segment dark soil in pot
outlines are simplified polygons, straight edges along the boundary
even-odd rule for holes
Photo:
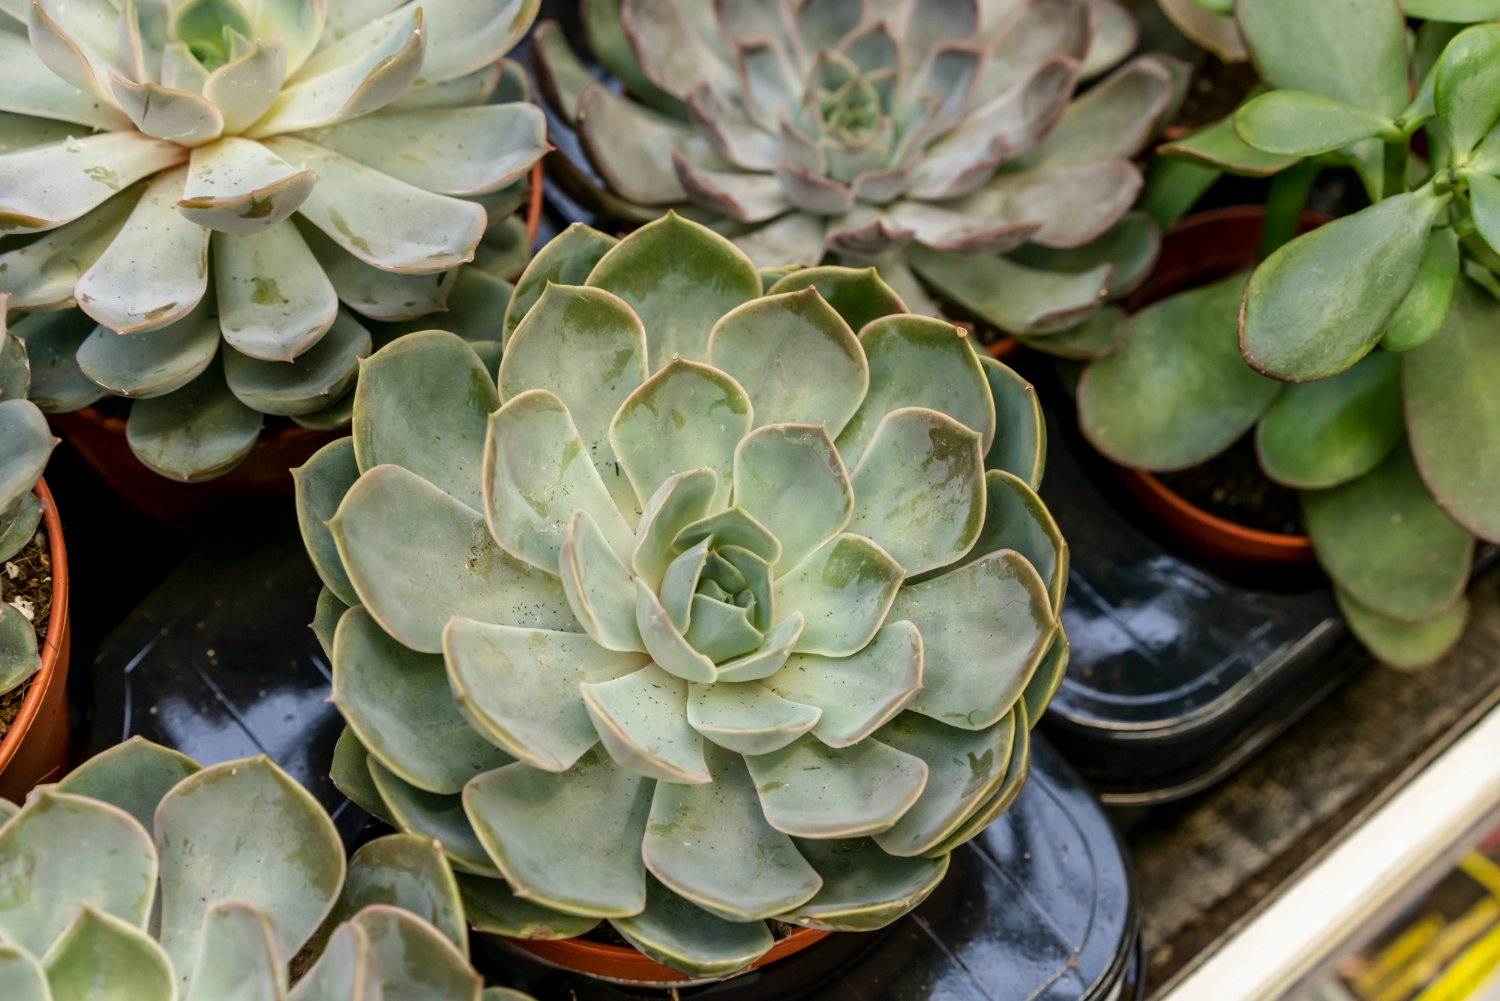
[[[15,606],[30,618],[39,651],[45,648],[52,602],[53,583],[51,562],[44,525],[40,525],[31,542],[20,552],[0,565],[0,599]],[[34,674],[14,689],[0,694],[0,739],[7,734],[19,716],[24,699],[38,677]]]
[[[1224,452],[1202,464],[1175,472],[1155,474],[1158,481],[1191,504],[1215,516],[1244,527],[1270,533],[1297,536],[1305,535],[1297,492],[1266,477],[1259,464],[1252,435],[1246,435]]]

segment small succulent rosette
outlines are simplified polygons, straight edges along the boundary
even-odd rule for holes
[[[525,174],[547,149],[543,114],[529,102],[523,70],[503,57],[536,16],[537,0],[422,0],[371,7],[342,0],[135,0],[129,3],[4,0],[0,8],[0,287],[26,315],[14,328],[33,360],[31,396],[45,411],[73,411],[111,394],[133,399],[127,435],[136,457],[165,476],[192,481],[219,476],[245,458],[269,414],[321,429],[345,426],[357,360],[372,349],[369,321],[400,321],[448,307],[451,297],[477,297],[512,274],[489,275],[486,262],[514,260],[505,221],[525,190]]]
[[[481,1001],[481,977],[469,966],[466,916],[450,866],[434,841],[404,833],[378,838],[362,846],[348,862],[332,821],[311,795],[265,756],[202,767],[182,754],[135,737],[87,761],[59,783],[34,790],[23,808],[0,799],[0,983],[6,1001],[109,997],[143,1001],[216,1001],[231,998],[301,1001]],[[514,1001],[524,994],[484,993],[484,1001]]]
[[[1076,86],[1121,61],[1137,44],[1135,21],[1113,0],[774,0],[701,5],[681,0],[583,0],[584,23],[593,56],[625,84],[629,98],[595,82],[553,22],[538,26],[533,54],[542,91],[556,116],[555,140],[565,152],[575,129],[574,156],[556,158],[559,177],[578,198],[615,217],[644,221],[674,206],[726,233],[760,265],[874,264],[914,311],[936,316],[937,297],[1059,354],[1076,354],[1117,332],[1119,316],[1111,310],[1083,331],[1076,328],[1145,276],[1155,258],[1160,233],[1147,216],[1128,213],[1143,182],[1132,160],[1180,104],[1188,69],[1168,56],[1146,55],[1133,59],[1074,101]]]
[[[438,837],[457,868],[479,928],[522,937],[577,937],[604,919],[646,955],[696,978],[742,971],[774,944],[766,919],[847,931],[881,927],[918,904],[942,879],[952,850],[977,834],[1015,798],[1028,772],[1028,731],[1061,681],[1068,653],[1058,620],[1069,550],[1035,491],[1044,463],[1043,425],[1033,389],[948,322],[911,314],[872,269],[814,268],[789,275],[766,293],[754,262],[722,235],[670,213],[619,241],[576,224],[537,254],[511,301],[497,386],[463,340],[438,330],[402,337],[363,363],[351,438],[329,445],[296,474],[303,533],[326,586],[315,625],[333,658],[333,698],[349,723],[334,774],[355,799],[404,830]]]

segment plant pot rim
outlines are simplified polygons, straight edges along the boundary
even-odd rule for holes
[[[1190,522],[1206,534],[1226,540],[1224,548],[1236,551],[1237,555],[1279,563],[1300,563],[1313,561],[1313,554],[1309,536],[1276,533],[1250,528],[1219,517],[1191,503],[1169,488],[1149,472],[1114,464],[1122,477],[1136,484],[1161,504],[1156,510],[1168,517]]]
[[[580,939],[522,939],[505,937],[506,941],[555,966],[617,984],[641,987],[680,988],[718,982],[718,978],[694,978],[657,962],[634,948]],[[785,938],[779,940],[763,955],[740,973],[783,959],[814,944],[834,933],[827,929],[816,929],[798,926]]]
[[[38,479],[33,492],[43,505],[43,523],[46,529],[52,576],[52,598],[48,622],[48,632],[41,651],[41,666],[33,677],[19,713],[8,731],[0,741],[0,773],[4,770],[15,757],[38,715],[49,690],[58,680],[60,657],[65,641],[68,612],[69,590],[66,550],[60,521],[53,498],[43,479]]]

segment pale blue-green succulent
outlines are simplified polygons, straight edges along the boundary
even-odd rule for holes
[[[481,1001],[481,979],[468,963],[468,932],[460,894],[449,864],[434,841],[403,833],[368,842],[348,862],[331,820],[310,794],[264,756],[202,768],[186,756],[135,737],[91,759],[55,785],[37,788],[22,808],[0,799],[0,994],[8,1001],[99,998],[162,1001]],[[290,962],[305,948],[308,964]],[[289,963],[301,974],[289,985]]]
[[[502,278],[482,270],[515,228],[507,219],[525,190],[525,175],[547,148],[543,113],[529,102],[523,70],[503,56],[531,25],[538,0],[376,2],[325,0],[0,0],[0,290],[28,314],[14,329],[36,359],[32,397],[47,411],[75,410],[111,394],[133,400],[127,435],[136,457],[165,476],[194,481],[221,475],[248,455],[268,414],[324,429],[347,424],[347,398],[360,358],[372,349],[368,321],[398,321],[438,310]]]
[[[1061,681],[1068,649],[1058,621],[1069,550],[1035,491],[1044,465],[1044,435],[1034,390],[1006,367],[981,355],[953,324],[908,313],[873,271],[826,267],[794,272],[765,294],[755,264],[726,238],[671,213],[619,241],[577,225],[541,250],[518,284],[507,318],[497,385],[462,339],[436,330],[404,336],[363,363],[350,438],[328,446],[296,473],[303,535],[326,586],[314,625],[333,657],[333,697],[348,722],[334,777],[355,799],[404,830],[439,838],[458,869],[477,927],[520,937],[576,937],[605,919],[647,955],[697,978],[742,971],[773,945],[765,918],[842,931],[878,928],[916,906],[942,879],[951,850],[978,834],[1019,792],[1028,767],[1028,731]]]

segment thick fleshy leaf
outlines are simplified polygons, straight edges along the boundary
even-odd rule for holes
[[[296,506],[301,533],[307,550],[316,570],[326,586],[346,605],[359,604],[359,599],[339,556],[336,544],[326,524],[335,514],[342,500],[359,477],[352,439],[345,436],[322,447],[303,465],[292,470],[296,493]]]
[[[285,39],[272,34],[267,41],[256,40],[244,54],[213,70],[204,83],[202,94],[222,113],[225,132],[232,136],[245,131],[269,109],[278,96],[285,73],[288,57]]]
[[[53,1001],[49,988],[45,971],[40,962],[21,949],[7,945],[0,945],[0,992],[13,1001]]]
[[[336,743],[330,770],[330,778],[336,788],[357,806],[375,817],[395,826],[394,815],[371,776],[369,753],[350,728],[346,725]],[[332,641],[331,634],[324,648],[331,658]]]
[[[158,174],[148,185],[118,235],[75,284],[75,297],[81,309],[97,321],[120,334],[160,328],[193,310],[207,291],[209,230],[183,218],[174,207],[182,193],[186,170],[179,168]]]
[[[1130,212],[1102,235],[1080,247],[1058,249],[1031,244],[1021,248],[1010,255],[1012,260],[1029,267],[1078,274],[1090,271],[1105,263],[1113,268],[1107,296],[1113,299],[1129,294],[1143,282],[1156,263],[1161,244],[1160,226],[1145,212]]]
[[[1431,621],[1419,624],[1408,624],[1381,616],[1359,604],[1342,589],[1335,587],[1335,594],[1339,607],[1355,636],[1382,662],[1397,668],[1409,670],[1425,667],[1439,660],[1458,642],[1467,623],[1470,607],[1468,599],[1462,596],[1450,609]]]
[[[540,109],[528,104],[512,103],[463,108],[404,110],[388,110],[304,134],[306,138],[385,174],[427,190],[450,195],[474,195],[495,191],[522,176],[546,151],[545,120]]]
[[[238,400],[230,391],[224,379],[222,362],[216,358],[199,377],[168,394],[135,401],[127,420],[126,437],[134,456],[163,476],[187,482],[199,482],[220,476],[239,464],[257,443],[262,425],[262,416]]]
[[[634,916],[610,919],[612,927],[634,947],[650,958],[694,978],[723,978],[746,968],[771,948],[775,941],[764,922],[730,922],[707,913],[700,907],[677,895],[653,878],[649,878],[644,909]]]
[[[1058,627],[1044,582],[1022,555],[1003,549],[934,580],[901,589],[890,612],[893,619],[911,621],[922,635],[922,689],[910,708],[953,726],[979,731],[996,723],[1017,701],[1052,642]]]
[[[1056,331],[1072,327],[1101,305],[1108,291],[1112,269],[1106,264],[1076,275],[1027,268],[1000,257],[956,254],[914,245],[906,250],[905,261],[941,294],[1006,331],[1020,334]]]
[[[37,640],[31,621],[11,603],[0,603],[0,683],[6,686],[6,691],[13,689],[41,669],[42,663],[37,647]]]
[[[658,666],[651,663],[639,671],[613,681],[579,684],[587,710],[607,751],[623,767],[652,778],[671,783],[706,783],[712,780],[704,760],[703,739],[687,722],[687,683]]]
[[[476,930],[523,940],[549,940],[571,938],[584,934],[597,926],[599,919],[564,913],[516,896],[504,879],[478,877],[467,874],[457,874],[457,880],[468,921]]]
[[[1413,193],[1396,195],[1358,213],[1338,219],[1281,247],[1254,272],[1246,290],[1240,325],[1241,350],[1252,366],[1273,377],[1296,381],[1325,378],[1349,367],[1378,342],[1385,325],[1412,287],[1428,245],[1428,229],[1447,199],[1428,188]]]
[[[23,810],[0,829],[0,871],[4,892],[0,896],[0,932],[7,941],[39,957],[61,936],[84,904],[138,929],[145,929],[155,890],[158,867],[149,834],[123,810],[100,802],[43,788],[30,798]],[[88,851],[59,852],[57,845],[89,845]]]
[[[676,474],[663,483],[651,496],[637,529],[636,543],[631,562],[635,572],[651,588],[659,588],[668,568],[678,554],[674,543],[683,528],[702,519],[712,509],[715,496],[719,493],[718,478],[713,469],[694,469]]]
[[[782,617],[801,611],[807,622],[794,649],[799,653],[814,653],[832,657],[847,657],[865,646],[883,623],[905,573],[901,565],[869,538],[845,533],[836,536],[775,582],[775,606]]]
[[[947,855],[935,859],[895,857],[884,852],[874,841],[867,839],[797,840],[795,844],[824,882],[815,898],[778,918],[808,927],[847,931],[870,931],[882,928],[915,908],[936,888],[948,870]]]
[[[0,401],[0,433],[7,443],[6,453],[0,459],[0,511],[9,511],[24,494],[30,493],[41,474],[57,441],[51,434],[47,422],[39,409],[30,401],[18,399]]]
[[[1158,151],[1161,155],[1189,159],[1205,165],[1241,175],[1257,177],[1274,175],[1297,163],[1300,157],[1267,153],[1245,143],[1234,129],[1234,116],[1228,116],[1181,139],[1161,146]],[[1197,0],[1168,0],[1172,2],[1193,6]]]
[[[508,553],[554,575],[559,572],[559,554],[575,510],[586,510],[617,553],[629,553],[633,547],[632,530],[617,510],[564,404],[551,392],[537,388],[512,397],[489,419],[483,475],[487,522],[494,537]],[[524,341],[524,327],[516,342]]]
[[[1248,101],[1234,114],[1235,129],[1241,139],[1257,149],[1276,154],[1303,157],[1327,153],[1374,138],[1397,142],[1401,134],[1391,120],[1338,100],[1299,90],[1275,90]]]
[[[0,256],[0,291],[10,294],[9,307],[13,309],[69,305],[73,303],[74,287],[79,277],[90,268],[122,228],[140,193],[131,190],[108,200],[79,219],[49,232],[24,246]]]
[[[924,853],[924,857],[931,859],[943,857],[976,836],[1013,804],[1022,789],[1029,774],[1030,760],[1031,727],[1025,716],[1024,704],[1018,702],[1015,711],[1016,721],[1015,734],[1011,747],[1011,758],[1006,771],[1005,779],[996,793],[969,815],[955,832],[942,842]]]
[[[313,631],[326,658],[331,661],[334,644],[334,638],[338,621],[350,606],[340,599],[325,586],[320,589],[315,609],[313,622],[308,625]]]
[[[246,235],[262,232],[286,219],[304,203],[318,181],[314,171],[295,168],[258,142],[231,136],[193,150],[178,210],[189,221],[221,232]]]
[[[12,510],[8,521],[0,521],[0,561],[8,561],[30,544],[41,522],[44,511],[40,501],[34,493],[23,495]],[[27,662],[14,669],[18,672],[25,669],[27,677],[42,665],[36,655],[36,642],[34,631],[29,640],[22,644],[23,650],[22,656]],[[5,681],[11,687],[18,683],[18,679]],[[7,664],[13,655],[7,653]],[[29,621],[25,628],[30,631]]]
[[[365,608],[353,607],[341,618],[335,637],[332,698],[368,752],[401,779],[425,791],[440,794],[457,794],[470,778],[513,760],[466,721],[455,702],[442,658],[410,651],[384,633]]]
[[[897,409],[921,406],[944,414],[982,435],[981,455],[987,453],[996,431],[995,409],[981,364],[964,331],[940,319],[908,315],[898,315],[875,320],[860,333],[860,342],[870,366],[870,388],[860,408],[838,437],[838,451],[847,464],[857,466],[885,417]]]
[[[870,738],[846,748],[831,748],[808,734],[780,751],[746,758],[767,820],[775,829],[804,838],[851,838],[888,830],[918,799],[927,780],[928,767],[922,760]]]
[[[371,756],[368,760],[368,770],[398,829],[438,841],[452,864],[466,872],[497,879],[501,875],[481,843],[465,811],[461,796],[429,793],[405,782]]]
[[[276,928],[269,916],[259,909],[235,900],[221,900],[211,905],[204,916],[199,950],[183,995],[184,1001],[285,1001],[287,986],[286,957],[281,954]]]
[[[716,368],[676,357],[628,397],[612,420],[609,436],[615,452],[639,498],[653,498],[660,486],[677,474],[706,467],[718,476],[718,489],[713,504],[715,511],[727,505],[731,489],[735,446],[753,427],[752,402],[737,382]],[[610,263],[608,254],[595,273]],[[691,298],[702,299],[701,289],[696,289]]]
[[[714,781],[705,785],[658,784],[642,849],[647,868],[672,891],[721,919],[737,922],[755,921],[797,906],[811,898],[821,884],[817,874],[799,856],[789,837],[767,824],[753,782],[742,758],[732,751],[710,746],[708,760]]]
[[[880,276],[875,267],[851,268],[835,266],[798,268],[780,279],[766,291],[769,296],[813,287],[844,320],[852,331],[858,332],[871,321],[890,314],[906,312],[907,308],[901,298]]]
[[[55,788],[57,792],[93,798],[120,808],[132,816],[147,830],[153,829],[155,811],[163,796],[179,782],[202,769],[196,762],[177,751],[152,743],[137,735],[91,758],[62,779]]]
[[[635,311],[645,327],[651,371],[659,371],[677,357],[693,361],[707,360],[710,333],[715,323],[733,308],[760,296],[762,286],[755,264],[727,240],[698,224],[671,213],[640,228],[599,259],[586,284],[615,293]],[[649,498],[651,489],[640,494]]]
[[[997,792],[1006,776],[1016,721],[1010,713],[988,728],[978,731],[956,728],[917,713],[904,713],[877,732],[877,739],[928,763],[928,780],[919,799],[890,830],[874,835],[874,840],[886,853],[906,857],[922,855],[952,835],[972,812]]]
[[[596,80],[573,51],[561,26],[556,21],[548,19],[537,24],[532,36],[531,62],[538,86],[550,109],[562,118],[569,128],[578,129],[577,110],[582,93]]]
[[[761,754],[780,749],[816,725],[822,711],[816,707],[789,702],[755,681],[740,683],[722,682],[689,686],[687,713],[689,723],[712,743],[740,754]]]
[[[1450,312],[1461,269],[1459,242],[1452,226],[1433,230],[1412,288],[1387,322],[1381,337],[1381,345],[1390,351],[1406,351],[1428,341],[1440,331]]]
[[[1001,469],[1018,477],[1034,490],[1040,489],[1046,458],[1046,427],[1037,395],[1033,386],[1007,366],[985,354],[981,357],[996,408],[996,437],[985,460],[986,470]]]
[[[1274,87],[1309,91],[1350,103],[1389,118],[1397,117],[1410,101],[1405,44],[1405,22],[1399,5],[1376,0],[1340,5],[1320,5],[1314,10],[1293,0],[1263,0],[1238,12],[1239,24],[1261,77]]]
[[[1436,117],[1455,153],[1462,156],[1472,150],[1491,129],[1500,110],[1500,78],[1495,71],[1495,64],[1500,58],[1500,35],[1492,25],[1477,25],[1462,32],[1445,48],[1436,67],[1433,98]]]
[[[632,574],[586,511],[574,511],[559,554],[559,572],[566,597],[574,616],[594,642],[608,650],[623,651],[641,651],[645,649],[636,620],[636,598]]]
[[[1025,690],[1021,703],[1032,728],[1041,720],[1047,706],[1060,687],[1065,676],[1070,658],[1070,645],[1061,624],[1052,645],[1033,675]]]
[[[566,771],[599,739],[580,693],[579,683],[599,683],[621,678],[646,666],[647,658],[641,654],[612,652],[580,634],[490,625],[456,617],[444,629],[444,652],[449,682],[460,713],[482,734],[531,766],[554,772]]]
[[[334,318],[331,328],[313,345],[290,361],[265,361],[226,347],[223,355],[226,380],[232,392],[244,403],[261,413],[292,416],[316,412],[343,398],[355,380],[360,360],[370,353],[371,341],[369,332],[348,314],[341,312]]]
[[[172,965],[160,946],[149,936],[134,925],[85,905],[65,932],[42,957],[50,994],[41,995],[49,1001],[68,1001],[72,999],[127,998],[133,1001],[174,1001],[179,996],[175,988]],[[100,993],[101,985],[107,985],[105,993]]]
[[[669,205],[685,201],[687,196],[674,165],[672,154],[678,143],[688,139],[694,134],[682,124],[610,92],[600,85],[594,83],[585,90],[578,104],[579,136],[589,157],[611,190],[630,202],[642,206]]]
[[[163,171],[187,159],[187,151],[175,144],[127,131],[104,133],[26,149],[0,156],[0,190],[6,192],[0,202],[0,232],[29,231],[54,228],[79,217],[140,179]]]
[[[90,404],[107,395],[107,391],[83,373],[77,362],[77,352],[96,326],[91,317],[79,310],[35,311],[12,324],[9,333],[24,344],[30,371],[29,399],[46,413],[68,412]]]
[[[1281,385],[1246,366],[1234,333],[1245,278],[1237,276],[1161,300],[1132,317],[1121,349],[1089,365],[1078,385],[1079,425],[1091,444],[1119,463],[1151,470],[1170,470],[1191,467],[1219,453],[1252,428],[1281,393]]]
[[[132,123],[114,104],[89,91],[81,90],[51,71],[30,44],[26,32],[0,31],[0,111],[70,123],[79,123],[96,129],[115,130],[129,129]],[[65,134],[56,137],[57,141],[67,138]],[[75,125],[70,131],[79,132]]]
[[[345,431],[351,426],[355,393],[351,388],[338,400],[319,410],[306,414],[293,416],[291,421],[300,426],[311,430],[326,431]]]
[[[1321,566],[1350,597],[1376,614],[1408,623],[1425,623],[1447,612],[1463,592],[1470,569],[1473,539],[1436,504],[1420,477],[1407,448],[1399,445],[1385,461],[1364,477],[1328,490],[1301,493],[1305,525]]]
[[[805,626],[805,619],[801,611],[794,611],[766,633],[760,647],[744,655],[721,663],[717,665],[717,680],[722,683],[734,683],[754,681],[771,676],[783,666],[797,643]],[[757,598],[756,611],[758,616],[764,605]]]
[[[1147,142],[1174,100],[1177,83],[1164,55],[1150,54],[1131,61],[1071,103],[1047,138],[1021,161],[1029,168],[1074,166],[1136,155]]]
[[[962,561],[964,566],[1001,549],[1010,549],[1020,553],[1040,575],[1047,588],[1054,616],[1059,614],[1068,579],[1070,560],[1069,548],[1046,506],[1024,481],[1008,472],[994,470],[986,472],[986,491],[987,507],[984,525],[974,546]]]
[[[981,435],[944,414],[920,407],[904,407],[883,416],[851,477],[856,499],[848,530],[871,539],[912,575],[949,564],[969,550],[982,527],[984,504],[983,457]]]
[[[1264,471],[1274,480],[1304,490],[1327,488],[1361,477],[1380,463],[1403,436],[1399,356],[1387,351],[1374,351],[1348,370],[1325,380],[1288,385],[1268,410],[1256,430],[1257,451]]]
[[[767,679],[764,685],[787,700],[823,710],[813,729],[813,735],[830,747],[847,747],[864,739],[902,710],[915,696],[922,686],[922,638],[911,622],[895,622],[881,628],[873,641],[849,657],[833,658],[807,654],[793,654],[781,671]]]
[[[1108,159],[1080,164],[1001,174],[979,190],[950,205],[955,211],[987,218],[993,224],[1041,224],[1030,236],[1031,241],[1046,247],[1063,248],[1079,247],[1103,235],[1127,213],[1144,183],[1139,170],[1127,159]]]
[[[161,329],[131,334],[118,334],[104,326],[97,326],[77,350],[75,357],[82,374],[117,395],[142,399],[165,395],[183,387],[203,373],[219,350],[220,322],[213,313],[211,297],[205,297],[194,310],[181,319]]]
[[[303,215],[349,253],[369,264],[389,271],[427,273],[442,270],[472,259],[487,220],[483,208],[472,202],[431,193],[390,177],[322,147],[292,136],[279,136],[266,141],[265,146],[297,168],[316,171],[320,182],[300,208]]]
[[[746,550],[767,564],[773,564],[781,557],[781,546],[775,535],[741,506],[737,505],[684,526],[673,541],[674,548],[686,549],[712,537],[715,548],[725,555],[725,547],[733,546]]]
[[[347,877],[339,900],[329,918],[329,926],[340,923],[371,904],[383,904],[401,908],[430,924],[443,934],[462,955],[468,956],[468,937],[458,885],[439,845],[430,839],[410,834],[395,834],[377,838],[361,846],[350,859]]]
[[[156,812],[156,847],[161,863],[161,944],[184,980],[202,943],[203,917],[213,902],[231,898],[264,910],[274,923],[283,956],[294,955],[318,928],[335,901],[345,873],[343,845],[331,820],[311,794],[265,756],[213,765],[187,778],[164,797]],[[255,824],[236,823],[246,802],[256,803]]]
[[[738,504],[767,527],[781,544],[781,555],[774,568],[778,574],[786,573],[844,529],[852,514],[854,496],[846,468],[824,427],[805,424],[769,424],[747,435],[736,448],[734,475],[734,495]]]
[[[673,152],[673,165],[679,181],[688,197],[698,204],[718,214],[742,223],[759,223],[779,216],[790,207],[780,181],[770,174],[715,169],[692,160],[679,149]],[[717,157],[704,156],[699,158],[716,161]]]
[[[289,993],[289,1001],[377,1001],[380,975],[378,962],[372,953],[368,934],[357,924],[344,924],[333,931],[321,956]]]
[[[459,950],[436,928],[402,908],[383,904],[370,904],[350,919],[368,935],[380,972],[381,996],[385,998],[414,998],[424,996],[479,1001],[482,979]]]
[[[795,263],[804,267],[816,266],[825,256],[825,224],[823,218],[807,213],[795,211],[748,234],[736,237],[733,242],[759,268]]]
[[[530,28],[540,5],[534,0],[508,0],[501,4],[477,4],[454,0],[428,1],[424,3],[409,2],[401,11],[420,9],[425,13],[429,47],[422,65],[422,77],[429,80],[448,80],[473,72],[495,62],[518,43]]]
[[[373,319],[391,321],[407,320],[443,309],[458,275],[458,268],[432,273],[399,274],[374,267],[350,253],[306,220],[294,217],[293,222],[316,261],[316,265],[332,284],[340,301],[354,311]]]
[[[447,332],[433,331],[405,335],[362,363],[356,392],[353,433],[361,471],[367,472],[378,464],[393,463],[412,471],[471,508],[482,509],[482,465],[489,415],[499,407],[499,398],[481,361],[460,337]]]
[[[1500,369],[1500,356],[1488,335],[1500,306],[1469,282],[1461,280],[1448,321],[1441,334],[1402,358],[1402,384],[1408,433],[1415,461],[1430,491],[1449,516],[1474,534],[1488,540],[1500,539],[1500,522],[1493,505],[1495,484],[1500,481],[1500,427],[1487,407],[1489,378]]]
[[[662,90],[681,99],[699,80],[706,80],[720,90],[733,84],[733,71],[715,52],[707,36],[715,32],[713,22],[707,17],[694,21],[694,15],[708,15],[707,9],[697,11],[679,8],[676,4],[659,0],[629,0],[620,5],[622,25],[645,75]]]
[[[520,897],[566,913],[605,917],[622,917],[639,913],[646,905],[646,870],[639,850],[646,828],[654,782],[619,766],[600,749],[592,749],[567,772],[556,775],[518,762],[476,778],[464,789],[465,808],[485,846]]]
[[[506,313],[505,326],[502,339],[508,348],[513,332],[545,292],[549,283],[568,286],[583,285],[599,260],[618,240],[580,223],[574,223],[538,251],[517,281],[511,302]]]

